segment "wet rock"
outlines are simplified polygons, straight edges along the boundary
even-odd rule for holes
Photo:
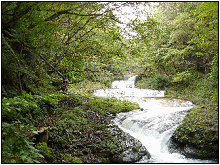
[[[116,163],[134,163],[140,160],[143,156],[148,156],[146,157],[150,158],[150,155],[146,148],[143,146],[141,142],[133,137],[129,134],[121,131],[117,126],[113,127],[111,126],[109,129],[109,130],[111,134],[117,141],[122,147],[124,151],[118,155],[114,155],[113,158],[113,162]]]
[[[99,131],[94,132],[95,135],[99,135],[102,134],[102,131],[99,130]]]
[[[213,151],[207,152],[209,151],[204,151],[193,146],[193,144],[184,144],[180,143],[176,140],[174,136],[172,136],[169,142],[168,148],[169,152],[180,153],[182,155],[183,155],[188,158],[201,159],[207,159],[218,158],[218,154],[213,154]]]
[[[112,113],[108,112],[106,113],[107,117],[112,118],[112,119],[116,117],[116,113]]]

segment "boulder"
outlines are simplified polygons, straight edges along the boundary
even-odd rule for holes
[[[123,132],[120,128],[113,126],[115,127],[110,127],[109,130],[111,134],[117,141],[122,147],[124,151],[118,155],[114,155],[112,159],[113,162],[116,163],[134,163],[139,161],[143,156],[148,156],[146,157],[150,158],[150,155],[145,146],[143,146],[141,142],[133,137],[128,133]]]

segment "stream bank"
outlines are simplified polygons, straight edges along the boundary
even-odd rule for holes
[[[115,113],[131,111],[140,107],[137,104],[126,101],[122,101],[115,99],[94,97],[94,96],[83,97],[79,95],[66,95],[62,94],[42,95],[41,96],[28,94],[22,94],[24,95],[12,98],[3,98],[2,103],[2,157],[3,155],[2,163],[87,163],[132,163],[137,161],[142,158],[143,155],[149,155],[145,147],[140,142],[129,135],[123,132],[115,125],[110,121],[115,117]]]
[[[212,109],[211,107],[207,108],[196,107],[196,108],[191,109],[191,110],[186,116],[182,123],[176,130],[171,139],[169,149],[172,150],[176,150],[187,157],[192,158],[192,157],[202,159],[216,159],[217,162],[219,158],[219,151],[218,128],[218,112]]]
[[[144,156],[150,156],[145,147],[138,140],[134,138],[130,135],[121,131],[111,120],[115,117],[115,113],[117,113],[115,106],[124,111],[124,112],[136,109],[139,107],[134,103],[132,103],[125,101],[117,101],[114,99],[102,98],[98,98],[94,97],[85,99],[82,104],[78,104],[71,98],[66,98],[65,103],[65,109],[59,117],[49,127],[49,135],[48,146],[52,151],[53,159],[41,158],[38,160],[42,163],[133,163],[138,161]]]

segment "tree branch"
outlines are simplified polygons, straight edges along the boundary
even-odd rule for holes
[[[105,13],[97,14],[82,14],[71,12],[70,11],[77,9],[75,8],[71,8],[71,9],[60,11],[45,19],[45,21],[50,21],[60,16],[61,15],[65,14],[69,14],[79,16],[93,16],[91,17],[96,16],[100,16],[104,14]]]
[[[87,25],[90,21],[91,20],[97,17],[97,16],[93,17],[90,17],[83,26],[76,30],[72,36],[68,38],[69,39],[65,42],[65,46],[66,45],[70,44],[70,40],[81,30]]]
[[[34,4],[31,6],[30,6],[22,11],[18,13],[18,10],[20,6],[20,2],[17,7],[13,9],[16,10],[13,14],[13,15],[12,19],[8,20],[4,23],[3,24],[4,27],[11,27],[15,25],[16,23],[17,22],[31,10],[32,10],[32,7],[36,4]]]

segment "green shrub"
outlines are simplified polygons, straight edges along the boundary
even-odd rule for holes
[[[28,94],[26,93],[21,96],[12,98],[3,98],[2,101],[2,120],[5,121],[10,122],[14,120],[15,120],[14,116],[16,116],[16,119],[22,122],[27,123],[36,123],[41,120],[46,116],[54,113],[60,109],[58,106],[58,98],[61,96],[53,95],[43,95],[41,96]]]
[[[144,76],[146,75],[139,75],[136,80],[136,87],[138,88],[147,89],[151,88],[149,89],[154,89],[163,90],[170,85],[170,80],[167,76],[160,74],[156,74],[149,77]]]
[[[36,147],[45,158],[47,160],[52,160],[54,158],[52,150],[49,148],[48,149],[47,143],[43,142],[42,143],[38,143],[36,146]]]
[[[61,116],[60,120],[56,121],[50,129],[50,136],[53,140],[55,143],[59,143],[62,148],[68,144],[72,144],[76,140],[74,135],[71,133],[75,130],[76,131],[82,131],[89,127],[89,123],[86,118],[87,112],[85,109],[79,107],[75,107],[77,108],[73,109],[63,112],[62,116]]]
[[[63,163],[82,163],[81,159],[79,157],[71,156],[71,154],[61,154],[62,162]]]
[[[13,122],[10,124],[6,122],[2,122],[2,163],[39,163],[39,161],[37,161],[37,158],[42,157],[43,159],[43,155],[40,154],[39,150],[38,150],[34,147],[34,143],[32,142],[27,138],[26,139],[26,134],[25,130],[33,131],[32,127],[29,125],[24,125],[17,121],[18,122]]]
[[[151,83],[152,88],[155,89],[162,89],[160,90],[165,89],[165,87],[169,86],[170,82],[169,78],[167,76],[159,74],[158,74],[154,76],[153,76],[150,81]]]
[[[43,157],[38,150],[34,148],[34,143],[30,141],[27,137],[27,133],[30,132],[37,133],[33,129],[33,125],[48,116],[55,113],[60,110],[58,104],[58,100],[64,95],[43,95],[41,96],[24,93],[22,96],[11,98],[3,98],[2,101],[2,153],[3,157],[2,162],[7,163],[31,163],[38,162],[37,159],[39,157]]]

